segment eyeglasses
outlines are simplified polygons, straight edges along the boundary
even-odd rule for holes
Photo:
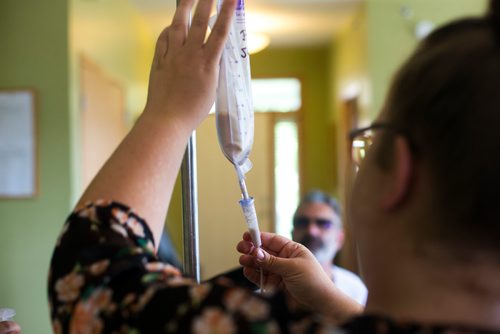
[[[366,156],[368,150],[371,146],[373,142],[374,134],[375,130],[385,129],[393,131],[402,133],[406,133],[405,131],[389,124],[376,122],[371,125],[367,127],[352,130],[349,134],[349,138],[351,143],[351,149],[352,159],[355,164],[359,167]]]
[[[308,228],[310,223],[314,223],[321,229],[326,230],[332,227],[333,225],[333,221],[329,219],[315,218],[304,216],[297,216],[299,217],[294,217],[293,221],[293,225],[295,229],[303,229]]]

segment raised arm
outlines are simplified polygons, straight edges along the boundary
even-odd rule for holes
[[[182,0],[175,14],[171,26],[164,30],[159,37],[151,70],[147,105],[137,123],[102,168],[81,197],[77,206],[100,199],[109,199],[121,202],[135,209],[142,214],[152,230],[157,247],[159,241],[176,177],[180,166],[187,141],[192,132],[206,116],[215,98],[219,62],[235,6],[235,0],[225,0],[217,21],[208,40],[204,43],[206,31],[213,0],[200,1],[193,17],[191,28],[188,32],[188,19],[194,0]]]
[[[174,183],[189,135],[208,113],[215,96],[219,61],[236,0],[225,0],[217,22],[208,40],[204,42],[212,0],[200,0],[189,31],[187,25],[189,12],[194,0],[182,0],[170,27],[163,32],[158,41],[150,79],[150,86],[146,108],[136,125],[107,162],[81,198],[79,204],[84,206],[69,216],[56,243],[49,272],[48,287],[52,323],[55,333],[167,333],[236,332],[240,333],[287,332],[294,328],[301,332],[327,331],[331,325],[299,308],[290,306],[285,296],[279,293],[265,298],[235,285],[228,277],[222,277],[197,286],[192,280],[180,277],[179,272],[167,264],[159,262],[152,246],[153,238],[158,242]]]

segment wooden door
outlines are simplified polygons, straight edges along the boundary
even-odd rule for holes
[[[83,187],[86,188],[90,182],[105,162],[127,133],[127,129],[124,106],[124,93],[120,84],[116,81],[110,78],[106,73],[90,60],[82,57],[80,60],[80,104],[82,159],[82,163]]]

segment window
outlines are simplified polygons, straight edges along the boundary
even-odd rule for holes
[[[269,192],[274,191],[274,222],[276,233],[290,238],[291,236],[293,214],[298,204],[300,195],[299,186],[299,145],[297,115],[302,103],[301,96],[301,83],[299,79],[293,78],[273,78],[269,79],[252,79],[252,90],[254,109],[256,113],[269,115],[268,122],[270,122],[274,132],[274,152],[271,152],[274,160],[274,184],[270,187]],[[212,106],[211,114],[215,112],[215,106]]]
[[[292,218],[299,201],[299,177],[298,154],[298,133],[297,122],[293,119],[283,119],[276,122],[274,128],[274,132],[275,150],[274,154],[275,158],[274,175],[275,209],[275,221],[276,233],[291,238],[292,224]]]
[[[301,85],[300,80],[293,78],[278,78],[274,79],[256,79],[252,80],[252,88],[254,108],[255,112],[295,112],[299,110],[301,106]]]
[[[264,113],[269,113],[273,115],[274,143],[274,195],[275,201],[274,205],[275,227],[276,233],[291,238],[293,215],[299,200],[299,144],[297,118],[297,112],[301,107],[301,81],[295,78],[273,78],[271,79],[252,79],[252,88],[254,107],[255,112]]]

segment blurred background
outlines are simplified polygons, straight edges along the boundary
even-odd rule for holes
[[[28,88],[34,92],[36,98],[34,120],[36,195],[25,198],[0,197],[0,307],[14,308],[24,333],[51,333],[45,286],[50,258],[58,234],[66,217],[87,184],[142,112],[146,97],[149,68],[157,35],[170,22],[175,6],[175,0],[53,0],[49,2],[34,0],[0,0],[0,91]],[[301,195],[315,187],[337,196],[343,205],[348,205],[347,193],[353,173],[346,136],[350,129],[371,123],[380,109],[393,73],[422,37],[442,23],[462,16],[483,13],[486,1],[479,0],[248,0],[246,4],[248,39],[254,51],[251,58],[255,107],[255,140],[251,158],[255,166],[247,175],[247,186],[254,197],[261,229],[290,236],[292,214]],[[198,188],[202,277],[207,278],[238,265],[235,245],[246,228],[237,202],[240,196],[236,175],[218,147],[214,115],[210,115],[197,131]],[[165,227],[175,249],[182,255],[182,219],[179,181],[177,183]],[[348,241],[339,261],[356,272],[355,254],[346,216]],[[9,147],[9,139],[1,136],[0,153]],[[134,158],[130,157],[130,168],[134,168]]]

